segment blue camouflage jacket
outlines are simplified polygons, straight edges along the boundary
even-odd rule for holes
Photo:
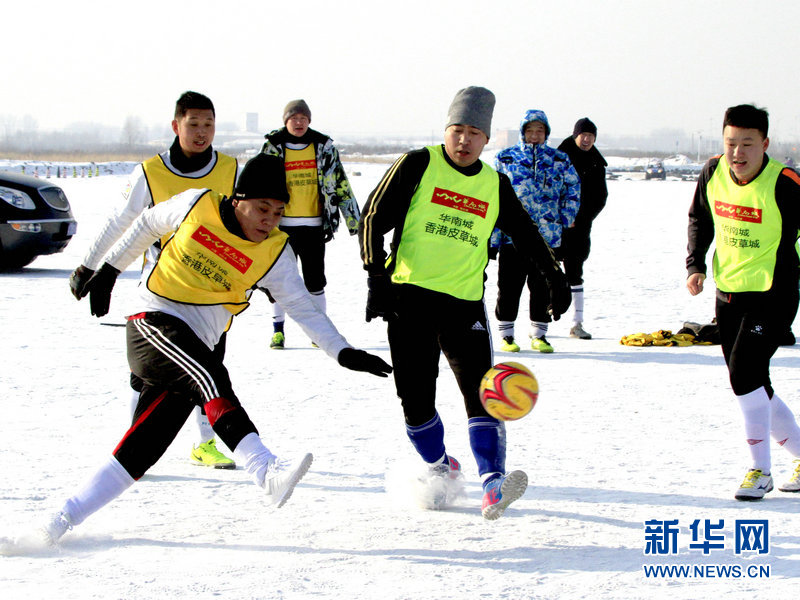
[[[508,176],[522,204],[551,248],[561,246],[562,230],[573,225],[580,205],[580,179],[566,154],[545,144],[526,144],[524,137],[524,129],[529,122],[538,121],[544,123],[548,138],[550,133],[549,123],[544,112],[539,110],[528,110],[520,125],[520,135],[518,144],[498,152],[495,159],[495,169]],[[490,245],[495,248],[511,240],[496,228],[492,235]]]

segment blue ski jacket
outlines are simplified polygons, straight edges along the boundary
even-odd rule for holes
[[[561,246],[562,230],[573,225],[580,206],[580,180],[566,153],[547,145],[547,138],[543,144],[529,144],[525,142],[524,131],[526,124],[535,121],[543,122],[548,138],[551,129],[545,114],[542,110],[528,110],[521,122],[519,141],[517,145],[504,149],[497,153],[495,160],[495,169],[508,176],[519,199],[550,247],[555,248]],[[492,235],[490,246],[495,248],[511,240],[496,228]]]

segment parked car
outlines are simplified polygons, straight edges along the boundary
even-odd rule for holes
[[[57,253],[63,251],[77,230],[77,223],[73,216],[69,202],[62,189],[49,181],[15,173],[0,171],[0,271],[18,269],[28,264],[40,255]]]
[[[650,160],[646,166],[645,171],[645,180],[657,179],[666,180],[666,172],[664,168],[663,163],[659,160]]]

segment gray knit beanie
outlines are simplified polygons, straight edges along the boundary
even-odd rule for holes
[[[302,99],[297,99],[289,102],[284,109],[283,116],[283,123],[285,124],[291,116],[298,113],[306,116],[311,122],[311,112],[306,102]]]
[[[491,132],[491,123],[495,101],[495,95],[489,90],[482,87],[471,86],[459,90],[455,96],[449,108],[445,129],[452,125],[459,125],[472,126],[481,130],[489,139]]]

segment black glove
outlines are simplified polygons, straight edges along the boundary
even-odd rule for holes
[[[571,287],[566,276],[561,269],[555,269],[547,278],[550,295],[550,303],[548,307],[548,312],[556,322],[571,306]]]
[[[330,241],[334,238],[334,234],[332,230],[330,229],[324,229],[323,234],[323,239],[324,243],[328,243]]]
[[[368,295],[366,307],[366,321],[369,322],[374,318],[382,317],[385,322],[398,317],[394,307],[394,295],[388,275],[370,275],[368,279]]]
[[[360,349],[348,348],[343,348],[338,355],[338,361],[340,365],[350,370],[367,372],[380,377],[387,377],[392,371],[392,367],[379,357],[368,353]]]
[[[89,295],[90,301],[91,314],[97,317],[101,317],[107,314],[109,310],[111,295],[115,283],[120,271],[105,262],[84,288]]]
[[[77,300],[81,300],[88,292],[86,285],[95,273],[95,271],[84,266],[81,265],[74,270],[70,276],[69,281],[70,289],[73,295]]]
[[[499,248],[497,247],[489,247],[488,250],[488,259],[493,260],[497,259]]]

